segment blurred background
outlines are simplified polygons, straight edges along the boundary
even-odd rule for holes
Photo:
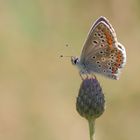
[[[123,70],[119,81],[111,80],[99,75],[97,77],[101,84],[106,98],[106,110],[102,116],[96,121],[96,132],[95,136],[97,140],[140,140],[140,83],[138,78],[140,78],[140,20],[140,0],[64,0],[1,0],[0,3],[0,140],[79,140],[89,140],[88,124],[87,121],[78,114],[75,107],[76,99],[81,82],[80,77],[76,68],[72,66],[69,58],[59,58],[60,54],[67,55],[80,55],[83,43],[92,24],[101,15],[109,19],[109,20],[115,29],[119,41],[125,46],[127,54],[127,62],[126,66]],[[69,47],[65,47],[67,43]]]

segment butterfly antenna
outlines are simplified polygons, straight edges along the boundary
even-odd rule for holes
[[[68,48],[72,48],[70,50],[74,56],[76,53],[72,47],[68,44],[66,44],[67,49]]]
[[[67,55],[69,56],[61,55],[60,54],[59,58],[67,57],[71,58],[69,57],[73,57],[70,55],[71,56]],[[71,48],[69,44],[67,44],[64,46],[68,49]],[[74,54],[74,50],[73,49],[69,50],[73,53],[71,54]]]
[[[58,57],[62,58],[65,57],[69,57],[69,58],[73,56],[67,56],[61,55]]]

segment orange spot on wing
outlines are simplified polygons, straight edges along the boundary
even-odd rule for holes
[[[105,32],[105,34],[107,39],[108,45],[109,43],[110,48],[112,48],[113,42],[111,35],[107,32]]]
[[[121,59],[122,55],[120,50],[117,54],[116,64],[115,65],[116,69],[114,68],[113,67],[112,72],[113,74],[116,73],[116,72],[119,67],[121,63]]]
[[[117,55],[117,65],[118,67],[121,62],[121,56],[122,58],[121,53],[121,51],[119,51]]]

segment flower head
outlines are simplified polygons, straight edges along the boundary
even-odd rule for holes
[[[105,105],[104,95],[102,91],[102,89],[97,79],[92,77],[93,78],[87,78],[82,81],[79,91],[78,98],[77,96],[76,108],[79,113],[82,117],[84,117],[89,120],[90,119],[95,119],[99,117],[104,111],[104,103]]]

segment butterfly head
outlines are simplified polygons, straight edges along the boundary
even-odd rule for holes
[[[75,65],[79,64],[79,58],[75,56],[71,56],[71,61],[73,65]]]

